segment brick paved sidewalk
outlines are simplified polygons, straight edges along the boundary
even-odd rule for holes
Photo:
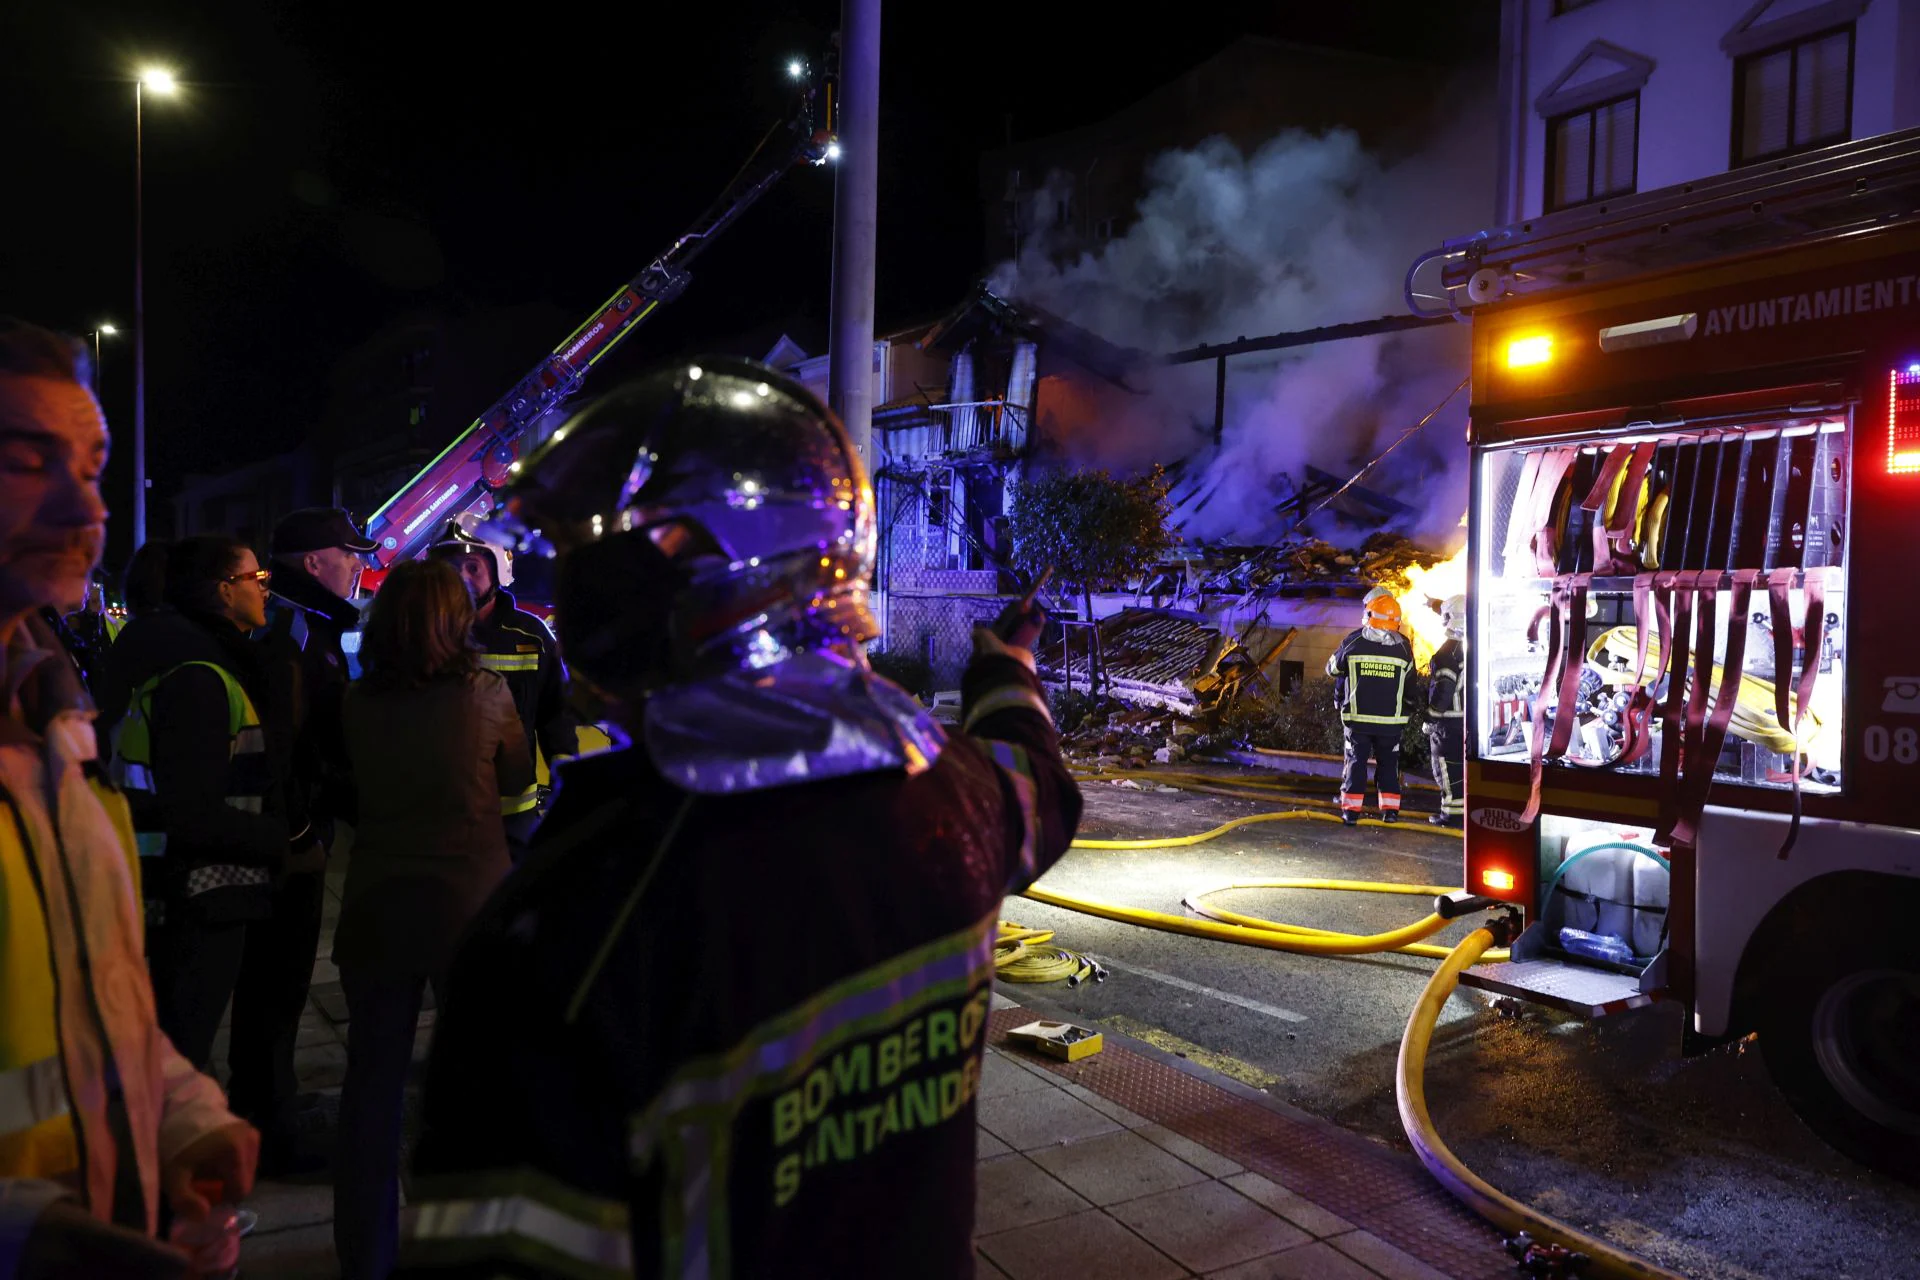
[[[1245,1280],[1491,1280],[1513,1273],[1492,1231],[1461,1209],[1408,1157],[1290,1108],[1246,1086],[1107,1031],[1102,1053],[1069,1067],[1037,1056],[1005,1039],[1006,1030],[1041,1016],[997,994],[979,1099],[977,1239],[981,1280],[1059,1280],[1062,1276],[1140,1280],[1197,1275]],[[296,1182],[263,1182],[249,1203],[261,1217],[243,1248],[243,1275],[291,1280],[334,1280],[331,1188],[324,1173]],[[335,1109],[344,1068],[345,1010],[324,945],[296,1056],[302,1087]],[[332,875],[324,938],[330,938],[338,904],[339,874]],[[422,1015],[415,1059],[424,1058],[434,1014]]]

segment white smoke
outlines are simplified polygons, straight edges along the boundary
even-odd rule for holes
[[[1389,165],[1367,152],[1352,132],[1284,132],[1248,155],[1224,138],[1160,155],[1148,166],[1148,190],[1127,233],[1070,262],[1058,261],[1057,234],[1038,235],[989,278],[996,292],[1043,307],[1115,343],[1158,354],[1213,343],[1404,313],[1403,274],[1418,253],[1490,220],[1495,150],[1489,112],[1476,102],[1416,153]],[[1187,537],[1262,541],[1286,527],[1272,512],[1312,466],[1346,478],[1415,423],[1467,375],[1467,327],[1459,324],[1230,359],[1223,446],[1212,451],[1215,364],[1150,367],[1128,376],[1145,391],[1131,411],[1060,442],[1072,462],[1124,470],[1190,460],[1174,493]],[[1433,421],[1364,482],[1413,506],[1418,514],[1394,522],[1402,531],[1442,543],[1456,542],[1467,495],[1463,425],[1468,396],[1463,390]],[[1056,175],[1035,198],[1035,213],[1051,213],[1072,190]]]

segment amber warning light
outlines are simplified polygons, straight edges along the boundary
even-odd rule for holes
[[[1482,872],[1481,877],[1483,887],[1499,892],[1510,892],[1514,889],[1516,881],[1512,873],[1503,870],[1489,869]]]
[[[1888,437],[1888,471],[1895,474],[1920,473],[1920,363],[1911,363],[1890,370]]]
[[[1507,345],[1507,363],[1509,368],[1525,368],[1541,366],[1550,362],[1553,354],[1553,339],[1547,335],[1532,335],[1512,339]]]

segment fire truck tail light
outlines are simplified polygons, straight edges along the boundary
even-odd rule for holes
[[[1550,362],[1553,354],[1553,338],[1548,335],[1533,335],[1514,339],[1507,345],[1507,364],[1509,368],[1522,368],[1542,366]]]
[[[1890,373],[1888,431],[1888,472],[1895,474],[1908,474],[1920,472],[1920,365],[1909,365],[1904,370],[1896,366]]]
[[[1499,892],[1510,892],[1514,889],[1516,882],[1514,875],[1507,871],[1496,869],[1487,869],[1482,872],[1481,879],[1483,887]]]

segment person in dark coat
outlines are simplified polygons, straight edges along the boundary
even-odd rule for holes
[[[362,678],[350,688],[343,707],[347,749],[359,786],[360,812],[333,950],[349,1008],[348,1068],[342,1094],[333,1233],[345,1280],[383,1280],[393,1263],[398,1233],[398,1168],[404,1086],[426,986],[444,978],[459,936],[510,868],[499,798],[522,791],[533,776],[532,757],[510,693],[502,676],[481,666],[471,635],[474,609],[456,571],[437,560],[397,565],[375,598],[364,633]]]
[[[278,705],[262,652],[248,634],[265,623],[266,576],[249,548],[219,534],[181,540],[169,553],[165,593],[172,612],[158,615],[125,673],[133,688],[128,714],[115,735],[115,770],[133,805],[150,908],[149,962],[162,1027],[188,1059],[203,1070],[211,1057],[214,1036],[240,975],[248,923],[268,918],[274,877],[314,860],[310,841],[291,849],[279,764],[271,756],[265,715]]]
[[[354,820],[354,793],[340,716],[349,674],[342,637],[361,623],[354,603],[365,554],[376,548],[337,507],[291,511],[273,531],[270,619],[261,641],[283,704],[271,721],[276,755],[288,760],[286,784],[290,826],[305,830],[322,851],[335,847],[339,825]],[[325,1166],[324,1157],[302,1145],[294,1053],[318,950],[325,899],[324,865],[283,876],[273,886],[268,920],[250,931],[234,1006],[230,1093],[235,1108],[263,1132],[261,1167],[269,1176],[313,1171]]]

